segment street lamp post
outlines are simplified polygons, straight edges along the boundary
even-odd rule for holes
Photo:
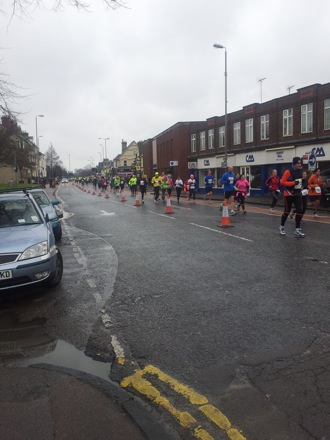
[[[36,115],[35,117],[36,133],[36,137],[37,155],[37,173],[38,183],[39,183],[40,171],[40,167],[39,150],[39,146],[38,129],[38,125],[37,120],[38,122],[38,117],[44,117],[44,115]]]
[[[224,145],[224,150],[225,154],[224,163],[224,167],[227,167],[227,139],[228,141],[227,132],[227,124],[228,126],[227,117],[227,51],[226,47],[220,44],[216,43],[212,46],[218,49],[225,49],[225,74],[224,72],[225,80],[225,126]]]
[[[110,139],[109,137],[107,138],[101,138],[101,137],[98,139],[104,140],[104,146],[105,154],[104,159],[108,158],[107,157],[107,154],[106,141]]]

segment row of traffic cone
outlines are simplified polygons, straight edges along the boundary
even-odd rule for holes
[[[230,222],[230,218],[228,208],[227,200],[225,199],[223,204],[222,215],[220,223],[218,226],[223,228],[232,227],[233,227]],[[165,214],[172,214],[173,212],[173,208],[172,208],[170,196],[168,196],[166,201],[166,205]],[[133,206],[141,206],[141,195],[138,193],[136,193],[135,205]],[[123,202],[127,201],[123,192],[122,191],[121,202]],[[109,197],[108,192],[106,192],[105,198],[108,199]],[[101,192],[99,192],[97,196],[101,197]],[[93,191],[92,195],[95,195],[95,191]]]

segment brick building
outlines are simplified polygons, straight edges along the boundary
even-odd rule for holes
[[[228,164],[234,166],[235,172],[244,173],[250,181],[252,194],[264,194],[267,190],[264,183],[272,169],[276,169],[281,176],[295,155],[304,158],[304,167],[310,170],[318,166],[328,176],[330,185],[330,83],[322,85],[316,84],[299,89],[294,93],[263,103],[255,103],[245,106],[241,110],[227,114],[227,154]],[[225,171],[223,164],[225,153],[225,116],[214,116],[203,121],[191,122],[179,122],[143,144],[145,171],[149,177],[156,170],[169,172],[176,178],[179,174],[184,180],[191,171],[195,174],[200,192],[203,192],[203,180],[209,168],[218,180]],[[215,192],[222,192],[216,188]]]

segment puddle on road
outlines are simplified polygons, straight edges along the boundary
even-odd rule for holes
[[[109,375],[110,375],[111,364],[95,360],[88,356],[71,344],[48,335],[44,331],[45,319],[40,319],[36,318],[30,321],[20,321],[19,317],[13,313],[9,313],[0,315],[0,365],[17,367],[26,366],[43,363],[56,366],[74,369],[90,374],[94,375],[105,380],[110,381]]]
[[[24,362],[25,365],[32,365],[42,363],[78,370],[86,373],[94,375],[105,380],[110,381],[109,377],[111,365],[107,363],[96,361],[89,357],[72,345],[62,340],[58,340],[55,348],[52,352],[40,357],[29,359],[26,363]]]

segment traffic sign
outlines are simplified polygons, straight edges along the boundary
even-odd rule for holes
[[[171,166],[178,166],[178,161],[170,161],[169,164]]]
[[[311,168],[315,167],[316,163],[316,156],[314,154],[310,154],[309,156],[308,163],[309,167]]]

